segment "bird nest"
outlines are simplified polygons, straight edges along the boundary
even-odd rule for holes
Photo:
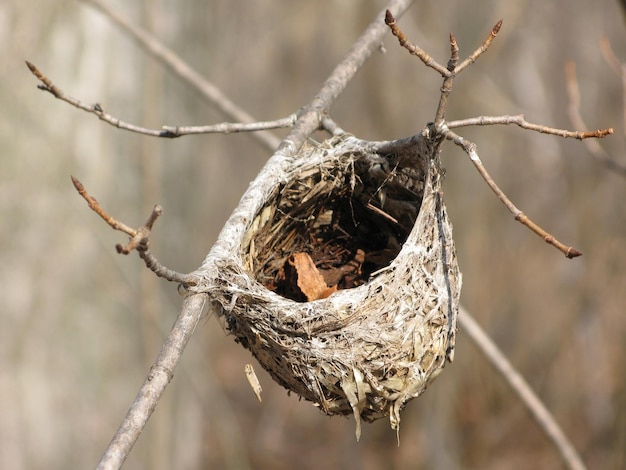
[[[322,144],[307,144],[285,168],[282,180],[263,193],[254,217],[248,220],[237,241],[238,253],[229,253],[219,264],[220,287],[213,294],[226,328],[251,352],[278,383],[317,405],[325,414],[355,415],[358,439],[361,420],[370,422],[388,415],[393,429],[398,429],[401,410],[407,402],[421,394],[453,356],[461,276],[458,269],[452,235],[440,189],[442,175],[437,148],[425,132],[403,145],[382,147],[348,136],[333,138]]]

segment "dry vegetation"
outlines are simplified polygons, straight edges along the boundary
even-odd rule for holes
[[[151,245],[164,263],[184,273],[196,268],[241,195],[269,154],[247,135],[187,137],[170,141],[121,132],[37,92],[22,60],[29,59],[51,74],[61,88],[126,120],[147,126],[208,124],[224,120],[184,84],[166,72],[96,12],[82,3],[27,0],[0,7],[0,36],[10,47],[2,70],[0,132],[3,154],[0,171],[2,321],[0,332],[0,468],[87,468],[94,465],[122,418],[180,305],[174,286],[155,279],[135,258],[117,256],[113,249],[120,236],[106,229],[75,194],[68,176],[73,173],[124,220],[141,222],[157,201],[165,210]],[[595,161],[584,145],[511,127],[474,128],[463,132],[480,146],[483,162],[517,205],[548,229],[584,252],[584,257],[569,261],[517,224],[484,184],[464,154],[451,144],[444,149],[445,192],[464,282],[461,300],[534,387],[579,450],[590,468],[623,468],[626,462],[626,368],[624,364],[626,285],[626,179]],[[264,393],[261,406],[251,391],[243,370],[251,355],[233,342],[212,318],[200,324],[173,381],[125,468],[292,468],[295,461],[302,468],[559,468],[559,458],[523,407],[461,331],[457,338],[456,359],[421,398],[412,402],[402,414],[402,446],[384,421],[365,426],[360,442],[355,444],[353,420],[325,417],[309,404],[290,397],[257,367]],[[448,56],[448,31],[454,31],[463,54],[469,52],[500,17],[505,25],[489,52],[457,81],[447,118],[524,113],[529,120],[570,128],[564,66],[567,59],[576,62],[583,117],[589,126],[623,128],[622,81],[602,59],[597,39],[606,35],[617,57],[626,61],[625,26],[617,1],[496,2],[420,1],[401,19],[404,32],[443,63]],[[281,1],[259,2],[191,0],[184,5],[149,0],[133,7],[117,1],[122,12],[143,24],[260,120],[283,117],[307,101],[381,6],[382,2],[332,1],[325,4]],[[416,133],[431,118],[439,96],[440,78],[409,57],[389,34],[385,41],[386,53],[373,56],[332,110],[342,128],[370,140],[398,138]],[[620,133],[600,143],[609,154],[624,165],[624,138]]]

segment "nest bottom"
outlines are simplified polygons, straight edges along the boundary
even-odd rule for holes
[[[453,356],[461,278],[457,264],[450,225],[439,189],[441,173],[436,147],[424,136],[408,146],[384,153],[372,152],[366,143],[351,137],[335,139],[318,146],[307,146],[289,168],[286,183],[261,189],[258,195],[262,202],[241,240],[239,257],[227,256],[220,264],[220,280],[222,288],[212,294],[220,306],[227,327],[244,347],[248,348],[278,383],[314,403],[326,414],[355,414],[358,439],[361,419],[369,422],[388,415],[393,429],[399,429],[400,411],[410,399],[419,396]]]

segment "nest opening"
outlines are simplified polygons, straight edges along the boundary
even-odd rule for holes
[[[324,298],[338,290],[354,288],[366,283],[372,274],[386,267],[396,258],[413,227],[419,213],[424,191],[425,168],[408,165],[400,159],[364,152],[352,151],[336,155],[308,168],[301,167],[287,183],[280,185],[266,202],[253,227],[254,233],[243,254],[247,269],[255,279],[268,289],[296,302],[305,302]]]

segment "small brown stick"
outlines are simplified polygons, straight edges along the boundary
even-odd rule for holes
[[[164,266],[151,254],[148,247],[149,243],[149,238],[154,223],[158,217],[162,214],[162,206],[156,205],[144,225],[138,229],[134,229],[123,223],[107,213],[96,199],[88,193],[83,184],[75,177],[71,176],[72,182],[77,191],[86,201],[89,207],[97,214],[111,227],[115,230],[123,232],[132,237],[127,245],[116,244],[116,250],[118,253],[128,255],[132,250],[136,249],[148,268],[158,276],[173,282],[177,282],[186,286],[196,285],[196,278],[192,275],[179,273]]]
[[[477,49],[468,57],[455,69],[455,73],[459,73],[463,70],[468,66],[476,61],[489,47],[499,32],[502,26],[503,20],[499,20],[497,24],[493,27],[489,35],[481,45],[478,49]]]
[[[279,128],[292,127],[297,119],[296,113],[278,120],[247,123],[222,123],[204,126],[164,126],[160,129],[150,129],[125,122],[105,112],[103,106],[99,103],[88,105],[77,99],[67,95],[59,88],[32,63],[26,61],[28,68],[42,83],[37,88],[49,92],[58,99],[86,112],[96,115],[99,119],[115,127],[144,135],[166,138],[174,138],[186,135],[196,134],[249,132],[260,131]]]
[[[447,77],[451,74],[449,70],[436,61],[427,53],[418,46],[411,43],[397,25],[396,21],[391,12],[387,9],[385,16],[385,22],[389,27],[392,33],[398,40],[401,46],[408,50],[413,55],[417,56],[424,64],[440,73],[443,77]]]
[[[461,120],[449,121],[447,125],[449,129],[468,126],[505,125],[513,124],[525,129],[532,130],[540,133],[554,135],[566,138],[572,138],[582,140],[592,138],[602,138],[614,133],[614,128],[601,129],[594,131],[570,131],[562,129],[552,128],[547,126],[531,123],[525,120],[524,114],[517,115],[493,116],[482,116]]]
[[[445,113],[447,106],[448,99],[452,91],[452,84],[456,75],[455,70],[459,57],[459,48],[456,39],[452,33],[450,33],[450,43],[451,53],[449,61],[447,65],[447,69],[450,73],[445,77],[441,88],[440,99],[438,105],[434,122],[436,127],[439,128],[444,123]]]
[[[583,255],[582,253],[574,248],[563,244],[545,230],[535,223],[513,204],[503,191],[498,186],[487,171],[482,163],[476,150],[476,145],[448,129],[444,134],[447,140],[451,140],[465,151],[480,174],[487,184],[501,201],[514,216],[515,219],[541,237],[547,243],[553,246],[563,253],[569,259]]]

